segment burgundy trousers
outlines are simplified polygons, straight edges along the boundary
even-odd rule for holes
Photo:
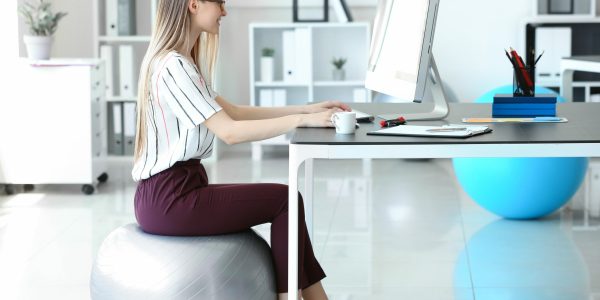
[[[138,183],[135,198],[135,215],[140,226],[144,231],[152,234],[182,236],[207,235],[218,235],[243,231],[258,224],[271,223],[271,246],[275,268],[278,294],[287,292],[288,268],[288,186],[280,184],[209,184],[206,172],[199,160],[191,160],[184,162],[178,162],[172,167],[164,171]],[[302,290],[323,279],[325,275],[315,257],[306,228],[302,198],[300,195],[299,200],[299,286]]]

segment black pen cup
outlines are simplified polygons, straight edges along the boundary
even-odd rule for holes
[[[528,66],[526,67],[514,68],[513,77],[513,97],[531,97],[535,96],[535,66]]]

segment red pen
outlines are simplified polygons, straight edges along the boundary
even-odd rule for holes
[[[403,125],[407,122],[406,121],[403,117],[398,117],[400,118],[389,120],[384,120],[380,121],[380,126],[383,127],[392,127],[396,126]]]
[[[526,86],[528,89],[532,89],[533,85],[533,83],[528,73],[529,72],[526,72],[524,64],[521,58],[518,54],[515,49],[511,48],[510,47],[511,54],[516,63],[518,68],[519,68],[518,72],[519,72],[525,81]]]

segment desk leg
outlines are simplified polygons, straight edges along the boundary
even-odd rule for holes
[[[304,164],[305,172],[305,185],[304,202],[306,221],[308,231],[310,239],[314,241],[314,225],[313,221],[314,209],[313,205],[314,201],[314,190],[313,169],[314,159],[307,159]]]
[[[289,148],[289,214],[288,237],[288,299],[297,299],[298,283],[298,200],[298,173],[301,162],[295,145],[291,144]]]
[[[562,82],[560,91],[563,97],[566,101],[573,102],[573,75],[574,71],[573,70],[563,69],[562,72]]]

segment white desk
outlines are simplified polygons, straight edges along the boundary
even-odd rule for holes
[[[374,124],[363,124],[355,135],[336,135],[334,130],[318,128],[314,129],[302,128],[296,131],[289,147],[289,228],[288,291],[298,290],[298,242],[298,201],[297,192],[299,167],[305,162],[306,182],[306,189],[304,197],[306,203],[307,215],[311,215],[312,203],[312,171],[313,159],[347,159],[426,158],[491,157],[600,157],[600,110],[600,103],[567,103],[558,105],[558,113],[569,119],[569,123],[521,124],[492,124],[493,133],[464,139],[367,136],[367,132],[379,128]],[[489,116],[491,112],[491,105],[481,104],[451,104],[451,112],[447,122],[456,123],[463,117]],[[370,113],[397,111],[411,112],[426,105],[402,104],[382,104],[372,105],[355,105],[357,109]],[[446,122],[411,122],[411,124],[442,124]],[[307,225],[311,226],[312,220],[307,220]],[[290,293],[291,299],[295,293]]]
[[[578,71],[600,73],[600,56],[573,56],[575,57],[563,58],[561,61],[561,72],[562,76],[561,87],[560,91],[562,96],[568,101],[573,101],[573,72]]]

